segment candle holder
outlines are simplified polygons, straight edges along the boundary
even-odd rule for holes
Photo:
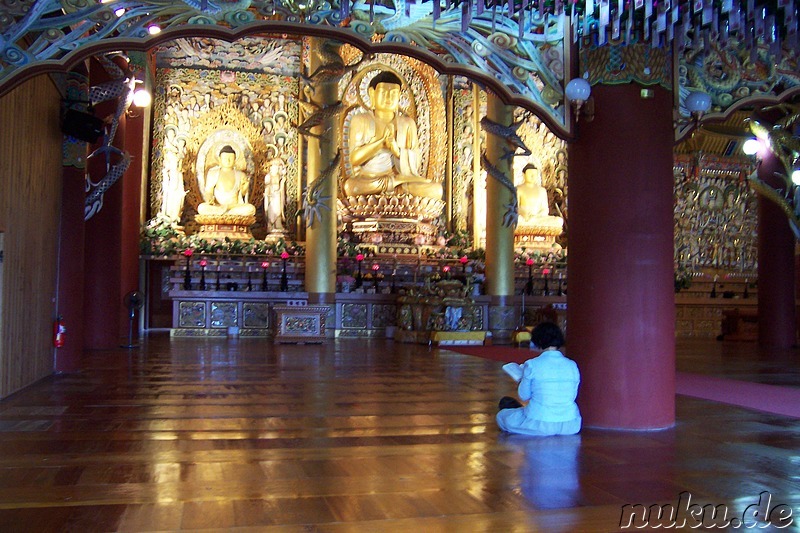
[[[267,270],[270,264],[266,261],[261,262],[262,272],[262,285],[261,289],[263,293],[268,291],[268,280],[267,276],[268,276]]]
[[[463,256],[458,260],[461,264],[462,268],[462,272],[466,277],[466,269],[468,261],[468,260],[467,256]]]
[[[289,256],[288,252],[283,251],[280,256],[282,260],[282,271],[280,283],[280,288],[281,292],[287,292],[288,290],[287,264],[287,260]]]
[[[216,291],[220,291],[220,269],[218,265],[216,273],[216,280],[215,289]]]
[[[202,291],[206,290],[205,273],[205,268],[208,262],[204,259],[200,261],[201,270],[200,289]]]
[[[561,273],[559,273],[558,284],[557,295],[559,296],[563,296],[564,294],[562,284],[562,280]]]
[[[450,270],[451,270],[449,265],[446,265],[442,267],[442,271],[443,271],[447,280],[451,279],[451,277]]]
[[[546,268],[542,270],[544,280],[543,295],[545,296],[549,296],[549,288],[548,281],[550,270]]]
[[[378,272],[380,268],[379,264],[376,263],[371,266],[373,273],[373,284],[376,295],[378,292],[378,287],[379,283]]]
[[[533,259],[529,258],[526,260],[526,264],[528,267],[528,279],[522,294],[530,296],[533,294],[533,285],[534,285],[532,273],[532,267],[534,263]]]
[[[745,281],[743,295],[743,299],[745,299],[749,298],[749,283],[747,278],[745,278]]]
[[[183,290],[191,290],[191,275],[190,264],[193,253],[193,249],[187,249],[182,253],[186,258],[186,265],[184,277]]]
[[[247,275],[247,283],[246,290],[247,292],[251,292],[253,288],[251,278],[251,273],[248,266]]]
[[[354,286],[356,288],[360,288],[363,284],[363,280],[361,266],[364,259],[364,254],[356,254],[357,268],[357,273],[355,277],[355,281]]]

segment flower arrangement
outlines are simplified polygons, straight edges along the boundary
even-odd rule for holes
[[[213,254],[226,255],[279,255],[284,251],[293,256],[304,255],[305,251],[304,247],[293,241],[288,243],[282,239],[272,242],[254,239],[242,240],[226,238],[222,239],[208,239],[202,238],[197,235],[188,236],[178,233],[170,221],[161,215],[157,215],[144,226],[140,234],[140,253],[143,255],[159,257],[180,255],[185,250],[190,249],[198,254],[209,255]]]
[[[561,269],[566,268],[567,260],[567,254],[566,250],[559,247],[553,247],[549,252],[543,252],[538,250],[530,251],[523,249],[515,253],[515,262],[519,264],[523,264],[531,266],[535,268],[541,268],[548,266],[557,269]]]
[[[674,292],[677,293],[684,289],[688,289],[691,285],[692,274],[682,267],[677,267],[674,273]]]
[[[177,255],[189,247],[185,241],[183,236],[178,233],[171,221],[162,215],[158,215],[149,221],[143,228],[140,235],[140,250],[142,255],[161,256],[168,256]]]

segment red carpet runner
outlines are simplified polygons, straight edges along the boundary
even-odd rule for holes
[[[780,386],[726,379],[707,375],[676,372],[676,393],[687,396],[734,405],[750,409],[798,418],[800,418],[800,388]],[[537,355],[538,351],[510,346],[448,346],[447,349],[458,353],[490,359],[502,362],[514,362],[521,363]]]

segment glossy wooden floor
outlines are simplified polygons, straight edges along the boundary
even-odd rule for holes
[[[695,502],[724,504],[737,513],[756,501],[760,492],[770,490],[774,502],[789,503],[800,514],[800,421],[678,396],[676,428],[657,432],[622,432],[585,429],[579,437],[542,439],[508,438],[499,433],[494,422],[496,399],[515,390],[497,362],[424,347],[381,341],[338,341],[319,346],[277,346],[263,340],[171,340],[155,334],[138,349],[87,354],[82,373],[51,377],[0,403],[0,531],[151,531],[155,530],[346,531],[482,531],[605,532],[618,530],[622,504],[676,503],[681,492],[690,490]],[[710,342],[679,345],[679,370],[724,373],[730,360],[741,378],[765,376],[799,385],[797,352],[782,353],[777,367],[751,346]]]

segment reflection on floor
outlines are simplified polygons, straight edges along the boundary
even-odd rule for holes
[[[274,345],[264,340],[174,340],[158,335],[145,340],[141,349],[88,354],[79,373],[49,378],[0,403],[0,531],[127,531],[240,528],[261,531],[486,531],[605,532],[618,530],[624,504],[675,504],[686,490],[694,503],[727,504],[728,518],[739,516],[767,490],[774,506],[784,502],[800,513],[800,420],[682,396],[677,397],[677,426],[657,433],[586,430],[574,438],[529,440],[500,434],[493,421],[498,397],[514,392],[514,385],[500,369],[502,363],[438,349],[373,340],[338,341],[316,346]],[[798,351],[770,352],[747,343],[679,342],[678,370],[800,387]]]

